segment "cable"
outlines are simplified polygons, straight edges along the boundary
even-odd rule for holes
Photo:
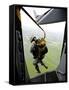
[[[44,34],[44,39],[46,37],[46,33],[45,32],[39,24],[33,19],[27,11],[23,8],[21,9],[33,20],[36,25],[38,25],[38,27],[42,30]]]

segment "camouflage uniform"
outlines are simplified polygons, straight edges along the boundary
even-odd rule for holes
[[[47,65],[46,67],[42,60],[43,59],[45,55],[48,51],[45,40],[42,38],[41,40],[39,39],[36,40],[34,44],[33,44],[31,48],[31,52],[33,55],[34,60],[33,65],[34,65],[36,70],[40,73],[39,67],[38,64],[39,63],[45,67],[47,70]]]

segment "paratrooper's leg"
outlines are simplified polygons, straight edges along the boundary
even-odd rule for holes
[[[40,61],[41,65],[42,65],[47,69],[49,68],[44,64],[42,60]]]

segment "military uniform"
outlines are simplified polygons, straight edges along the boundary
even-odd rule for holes
[[[36,42],[32,44],[31,48],[31,52],[33,55],[34,60],[33,65],[34,65],[36,70],[40,73],[39,67],[38,64],[39,63],[45,67],[47,70],[47,65],[46,67],[42,60],[47,52],[48,52],[48,49],[46,45],[46,41],[42,38],[43,39],[38,39],[35,41]]]

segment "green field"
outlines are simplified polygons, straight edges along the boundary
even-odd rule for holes
[[[31,45],[30,41],[26,39],[26,36],[24,39],[24,51],[25,59],[28,71],[30,78],[33,78],[44,73],[53,71],[54,69],[55,71],[58,66],[60,62],[61,49],[62,47],[61,43],[53,42],[49,42],[51,41],[47,42],[48,52],[45,56],[45,58],[43,60],[44,64],[48,66],[48,69],[44,68],[43,66],[39,64],[40,69],[41,73],[37,73],[37,71],[36,71],[34,66],[33,65],[33,57],[31,53],[30,54],[30,49]]]

